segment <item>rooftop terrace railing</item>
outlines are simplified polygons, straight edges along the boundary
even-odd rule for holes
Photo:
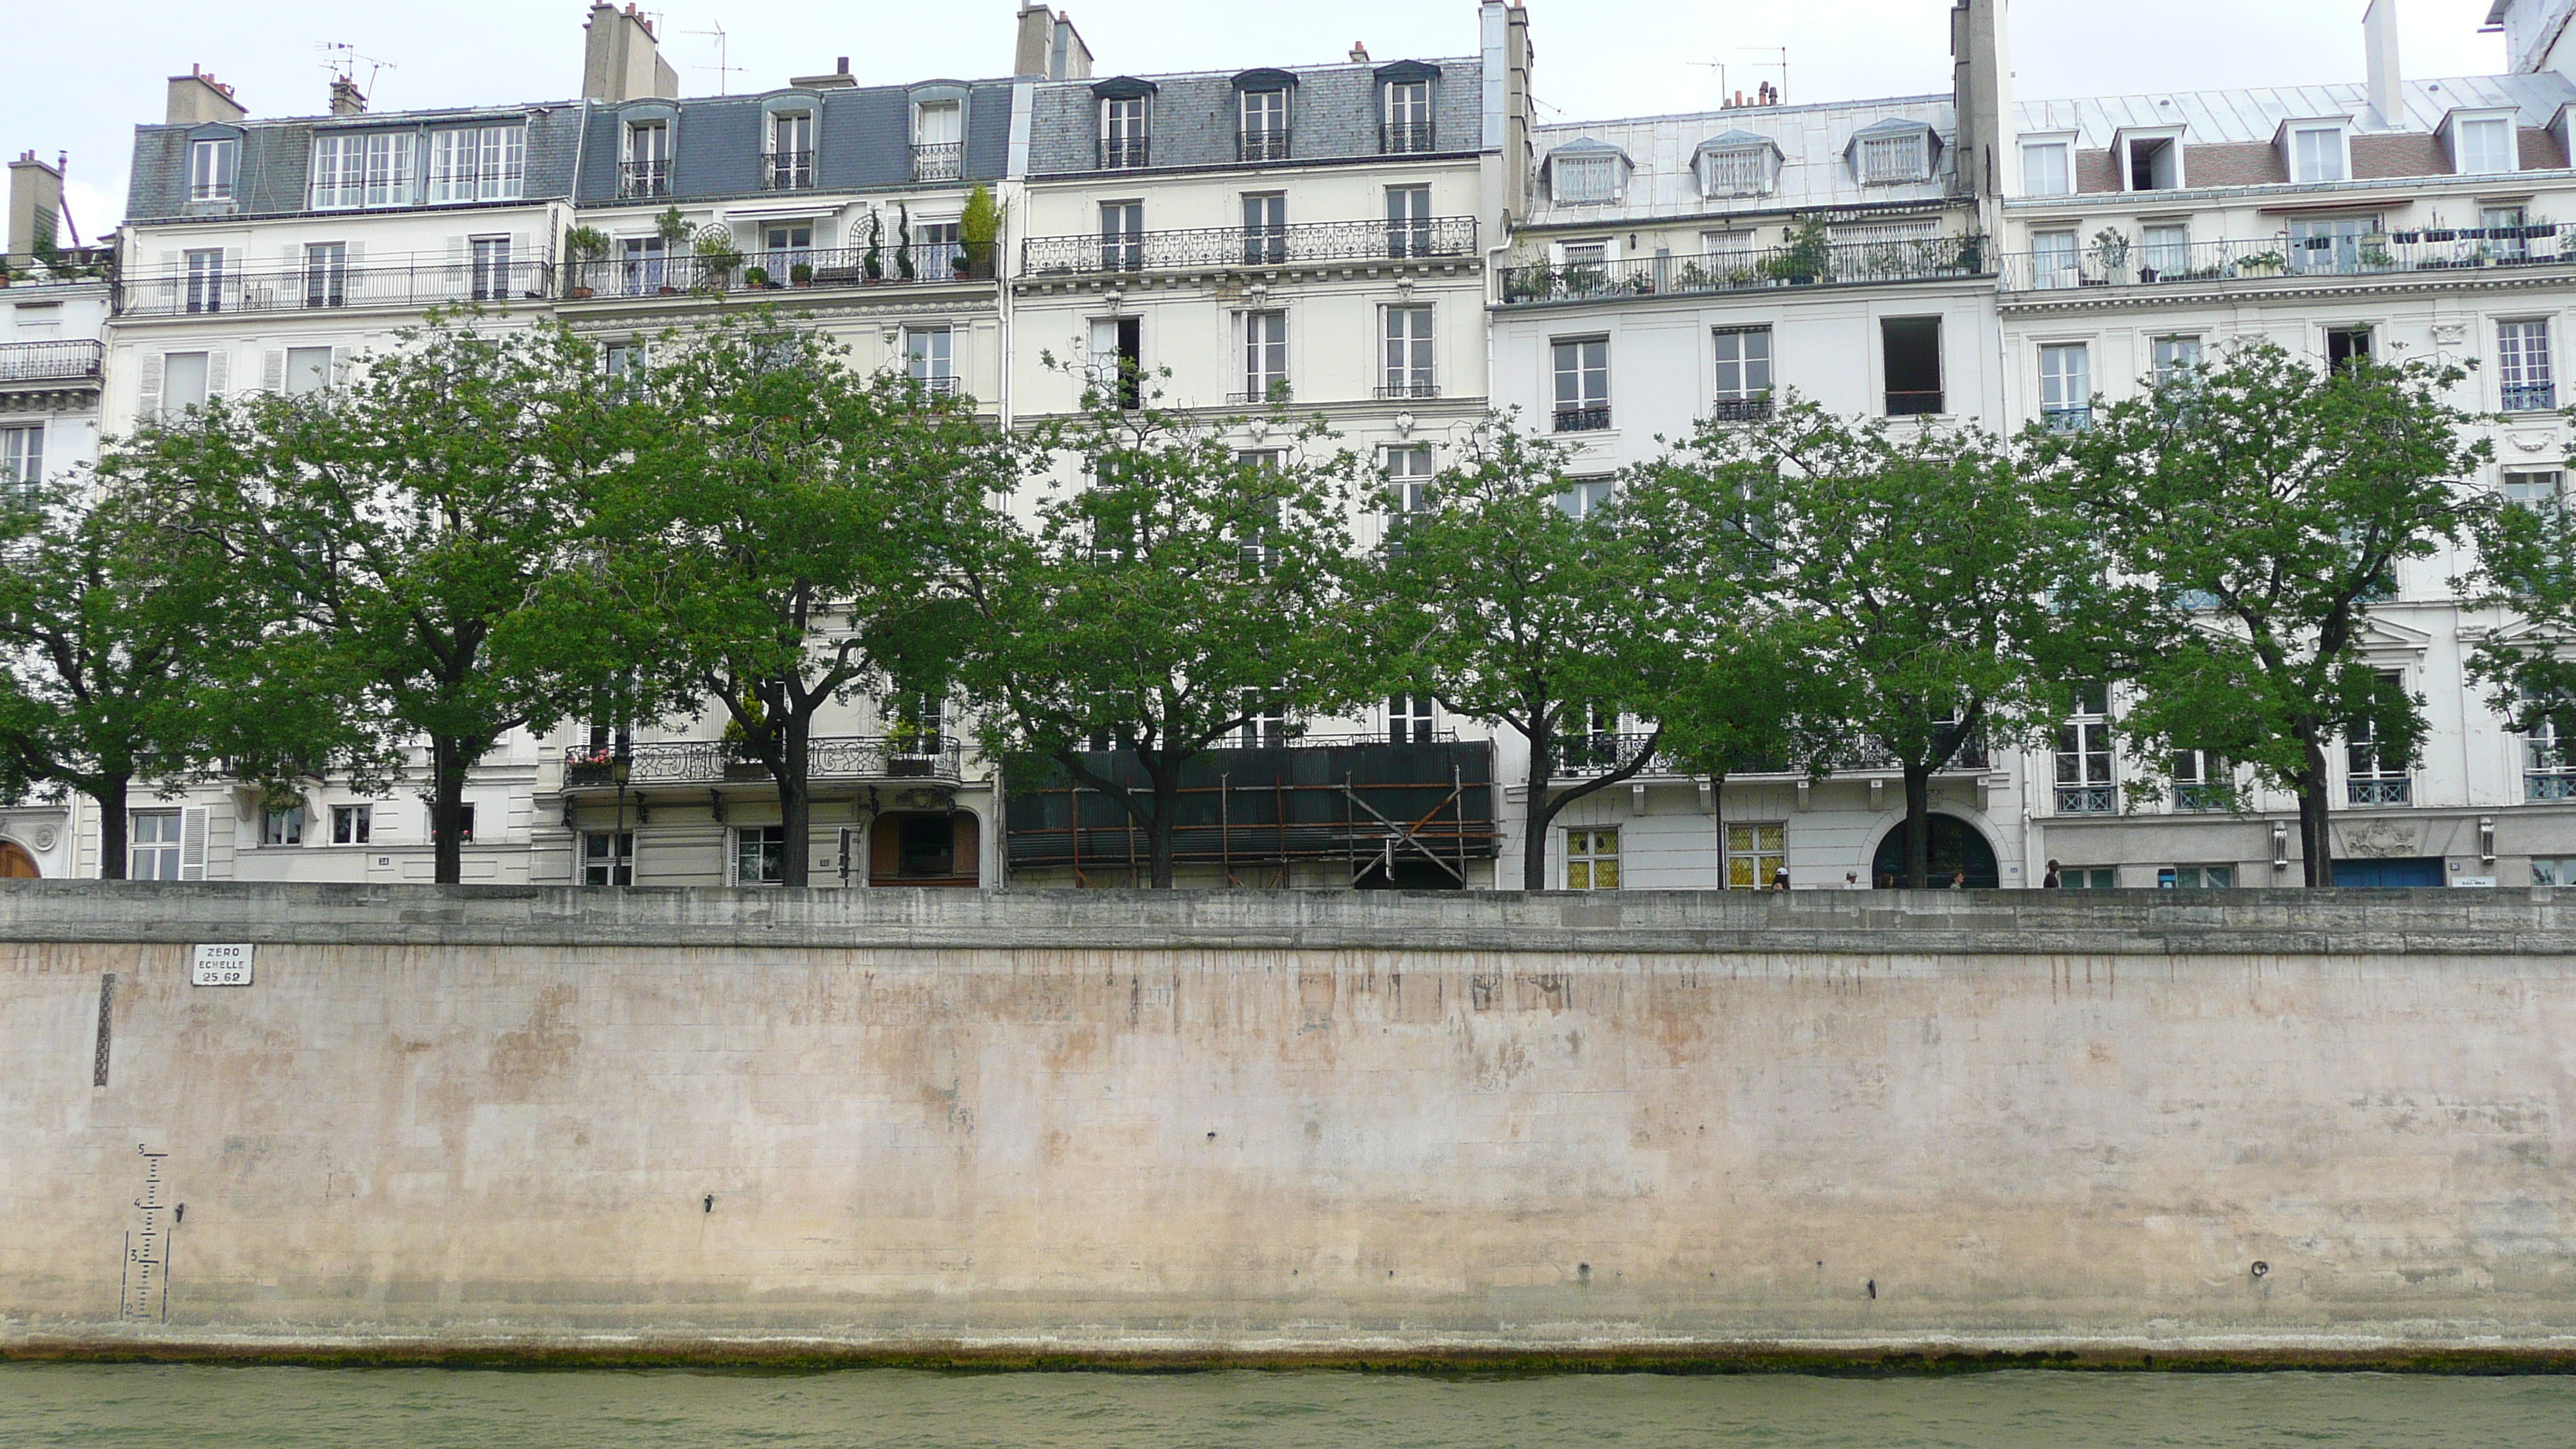
[[[1476,253],[1477,218],[1460,216],[1411,220],[1330,221],[1250,228],[1213,228],[1030,238],[1023,243],[1023,273],[1029,275],[1068,274],[1247,266],[1273,267],[1314,262],[1403,260],[1471,257]]]
[[[989,247],[950,243],[915,243],[909,247],[882,245],[876,251],[876,276],[869,275],[867,248],[791,248],[750,250],[725,259],[694,254],[634,256],[564,264],[564,298],[571,301],[798,288],[844,288],[883,284],[946,283],[990,278]]]
[[[528,261],[478,263],[464,260],[389,266],[315,266],[263,272],[181,274],[126,280],[118,310],[124,316],[150,316],[318,310],[383,306],[423,306],[463,302],[497,303],[550,296],[554,269],[548,262]]]
[[[1501,269],[1501,302],[1508,305],[1615,299],[1620,297],[1715,294],[1825,285],[1852,285],[1970,279],[1990,274],[1991,254],[1984,236],[1966,235],[1603,261],[1575,261]]]
[[[2476,228],[2428,228],[2381,233],[2295,238],[2283,233],[2263,238],[2114,246],[2095,241],[2076,247],[2012,254],[2002,258],[2001,289],[2011,294],[2102,287],[2174,287],[2306,277],[2438,276],[2466,271],[2576,263],[2576,230],[2545,223],[2512,227]]]

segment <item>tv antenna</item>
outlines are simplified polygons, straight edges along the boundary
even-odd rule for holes
[[[355,70],[362,63],[369,68],[369,81],[360,90],[361,96],[371,96],[382,70],[398,68],[395,64],[359,54],[352,43],[341,42],[322,42],[315,47],[328,57],[321,63],[336,78],[356,87]]]
[[[691,69],[716,71],[718,77],[719,95],[727,94],[728,75],[741,70],[729,65],[729,39],[719,21],[711,21],[709,30],[680,32],[688,35],[713,37],[718,53],[718,62],[713,66],[696,66]]]

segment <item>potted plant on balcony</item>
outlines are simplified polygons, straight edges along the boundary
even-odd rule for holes
[[[814,270],[811,264],[800,261],[792,264],[789,269],[789,280],[791,285],[798,288],[809,287],[813,282]]]
[[[2235,264],[2239,276],[2260,276],[2277,275],[2285,269],[2286,264],[2282,253],[2276,250],[2270,250],[2240,257]]]
[[[745,258],[736,246],[730,228],[720,224],[711,224],[696,233],[692,245],[697,265],[698,280],[691,290],[700,294],[720,297],[731,288],[734,275]]]
[[[2081,279],[2081,284],[2091,286],[2109,285],[2126,280],[2131,240],[2119,229],[2112,227],[2101,231],[2092,239],[2092,254],[2101,276]]]
[[[692,229],[682,212],[675,205],[667,208],[655,218],[656,235],[663,241],[666,255],[676,254],[691,239]],[[663,295],[675,295],[679,289],[669,283],[667,276],[657,290]]]
[[[879,282],[884,278],[881,215],[871,207],[866,220],[866,242],[862,259],[863,280],[870,285]]]
[[[721,772],[727,782],[767,780],[771,777],[769,767],[754,751],[749,733],[738,715],[729,720],[720,737]],[[766,723],[764,714],[756,698],[745,701],[752,715]]]
[[[989,187],[979,184],[970,192],[959,221],[960,251],[955,272],[962,278],[989,275],[995,246],[1002,226],[1003,212]]]
[[[898,243],[895,258],[899,278],[904,281],[917,280],[917,269],[913,251],[908,206],[898,201]]]
[[[770,274],[765,268],[754,266],[746,269],[744,277],[746,286],[758,289],[771,289],[779,285],[773,282]]]
[[[596,228],[585,225],[571,228],[564,233],[563,248],[566,256],[573,264],[571,282],[567,289],[567,296],[574,300],[584,300],[594,295],[594,288],[590,284],[590,268],[608,257],[611,247],[610,237]]]
[[[1780,252],[1764,260],[1761,266],[1765,276],[1796,286],[1811,285],[1828,272],[1832,255],[1829,235],[1823,221],[1810,217],[1788,233],[1787,244]]]

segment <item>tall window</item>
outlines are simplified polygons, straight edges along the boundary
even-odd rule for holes
[[[2486,246],[2490,256],[2499,263],[2519,264],[2529,259],[2528,239],[2525,232],[2527,217],[2526,208],[2517,204],[2482,205],[2480,212],[2480,226],[2487,236]]]
[[[1429,153],[1434,147],[1429,80],[1389,82],[1384,87],[1382,134],[1382,152],[1389,154]]]
[[[2029,196],[2059,196],[2072,194],[2074,190],[2070,143],[2063,141],[2025,143],[2022,148],[2023,192]]]
[[[1105,270],[1135,270],[1142,267],[1144,258],[1143,217],[1143,202],[1126,201],[1100,203],[1101,267]]]
[[[1566,888],[1570,890],[1617,890],[1620,886],[1620,864],[1619,833],[1617,829],[1574,828],[1566,831]]]
[[[2518,169],[2517,138],[2512,121],[2504,117],[2462,121],[2455,128],[2455,168],[2458,174],[2483,174],[2511,172]]]
[[[1552,344],[1555,406],[1554,432],[1600,431],[1611,426],[1609,386],[1609,339],[1597,337],[1558,341]]]
[[[2508,412],[2546,412],[2556,407],[2548,320],[2532,319],[2498,323],[2498,375],[2503,409]]]
[[[511,239],[506,236],[470,238],[471,260],[471,298],[478,301],[507,300],[512,294]]]
[[[2508,472],[2503,476],[2502,491],[2507,503],[2546,513],[2553,513],[2561,507],[2563,474],[2558,470]]]
[[[963,275],[964,252],[961,240],[961,221],[919,223],[916,227],[916,251],[921,259],[921,274],[925,279],[944,280]]]
[[[953,333],[949,327],[906,328],[904,338],[907,374],[931,392],[945,393],[953,390],[955,385],[953,366]]]
[[[413,199],[413,172],[419,139],[414,133],[333,133],[315,137],[311,184],[313,209],[338,209],[408,205]]]
[[[42,480],[44,428],[40,423],[0,427],[0,489],[18,492],[32,488]]]
[[[182,817],[179,811],[134,812],[130,817],[128,879],[173,882],[180,879]]]
[[[1428,695],[1394,695],[1388,700],[1386,711],[1389,744],[1430,743],[1436,739],[1436,700]]]
[[[185,309],[189,314],[211,313],[223,310],[225,300],[224,253],[221,248],[190,249],[185,253],[186,281]]]
[[[633,831],[622,832],[584,832],[583,881],[588,886],[632,886],[635,842]]]
[[[1726,889],[1765,890],[1786,866],[1785,825],[1728,825],[1726,847]]]
[[[2346,179],[2343,131],[2338,127],[2295,128],[2292,134],[2293,180],[2302,183],[2334,182]]]
[[[306,307],[339,307],[345,305],[347,276],[346,244],[339,242],[307,243],[304,249],[304,297]]]
[[[646,237],[628,237],[623,240],[621,281],[626,295],[643,295],[656,292],[667,283],[667,244],[659,235]]]
[[[1616,490],[1615,480],[1607,478],[1570,479],[1570,487],[1551,497],[1551,503],[1571,518],[1582,519],[1612,498]]]
[[[1432,250],[1431,189],[1426,185],[1389,186],[1385,191],[1389,257],[1398,258],[1429,256]]]
[[[961,105],[956,101],[924,102],[915,109],[914,176],[918,181],[954,181],[962,176],[963,148]]]
[[[1247,749],[1284,747],[1287,742],[1288,724],[1285,709],[1273,702],[1247,700],[1244,706],[1245,720],[1238,730],[1238,745]]]
[[[2141,268],[2161,275],[2191,271],[2189,231],[2187,224],[2169,223],[2149,225],[2142,228]]]
[[[2051,344],[2040,348],[2041,412],[2045,425],[2055,431],[2075,431],[2089,426],[2090,418],[2089,348],[2084,344]]]
[[[333,363],[333,349],[327,346],[290,348],[286,350],[283,383],[287,395],[307,395],[325,391],[330,386]]]
[[[1245,161],[1285,160],[1289,156],[1288,95],[1286,89],[1244,90],[1239,97],[1238,158]]]
[[[1252,404],[1286,399],[1288,391],[1287,313],[1273,310],[1243,313],[1244,361],[1242,401]]]
[[[433,204],[520,198],[523,191],[527,132],[524,124],[432,133],[429,142],[426,200]]]
[[[2208,811],[2228,809],[2233,800],[2230,768],[2218,754],[2208,750],[2187,749],[2174,752],[2169,763],[2175,788],[2174,809],[2178,811]]]
[[[233,200],[238,157],[238,139],[226,137],[196,140],[190,145],[189,198],[192,202]]]
[[[629,198],[663,197],[669,195],[671,154],[670,127],[665,121],[654,120],[632,123],[625,130],[626,154],[621,166],[620,195]]]
[[[210,352],[165,353],[162,405],[168,414],[176,415],[204,404],[210,395]]]
[[[2373,354],[2372,329],[2366,326],[2328,328],[2325,335],[2326,351],[2330,369],[2338,373],[2349,371],[2370,360]]]
[[[1286,198],[1284,192],[1244,193],[1241,198],[1243,222],[1243,260],[1248,265],[1279,264],[1287,259]]]
[[[2372,722],[2365,720],[2357,724],[2347,736],[2348,804],[2358,807],[2411,805],[2411,774],[2403,762],[2382,749]],[[2379,676],[2385,688],[2398,691],[2403,687],[2402,672],[2383,670]]]
[[[1766,327],[1720,328],[1714,333],[1716,372],[1712,416],[1720,421],[1753,421],[1768,417],[1771,411],[1772,373],[1772,328]]]
[[[1141,354],[1142,321],[1137,317],[1094,319],[1090,325],[1090,361],[1087,384],[1102,391],[1121,409],[1134,409],[1142,405],[1144,371]]]
[[[1941,320],[1937,317],[1885,318],[1881,321],[1887,416],[1939,415],[1945,408],[1941,339]]]
[[[783,882],[783,857],[787,829],[782,825],[765,826],[738,827],[734,830],[733,883],[742,886],[777,884]]]
[[[2553,719],[2543,717],[2524,737],[2526,799],[2535,802],[2576,801],[2576,751],[2571,751]],[[2527,703],[2533,700],[2532,692],[2524,691],[2523,698]]]
[[[2175,335],[2155,338],[2151,343],[2151,356],[2154,381],[2158,387],[2167,387],[2187,382],[2202,363],[2202,340],[2196,335]]]
[[[810,221],[772,223],[763,230],[764,257],[761,264],[774,281],[792,281],[796,265],[811,265],[814,229]]]
[[[2381,219],[2375,215],[2315,218],[2293,218],[2289,227],[2291,268],[2296,271],[2347,274],[2385,268],[2386,261],[2364,259],[2375,256],[2368,239],[2381,230]]]
[[[2069,718],[2060,726],[2056,759],[2056,808],[2058,814],[2109,814],[2117,809],[2107,685],[2091,682],[2075,687]]]
[[[814,117],[810,111],[788,111],[774,114],[769,118],[769,153],[767,159],[767,186],[775,190],[809,189],[815,184],[813,127]]]
[[[1434,467],[1432,447],[1417,444],[1388,447],[1383,456],[1391,513],[1387,521],[1388,545],[1391,551],[1402,550],[1401,534],[1410,517],[1428,513],[1433,506]]]
[[[2079,279],[2078,242],[2075,232],[2035,232],[2032,237],[2033,285],[2039,289],[2061,289],[2077,286]]]
[[[1434,398],[1439,395],[1434,373],[1433,308],[1429,306],[1392,306],[1383,309],[1383,375],[1379,396],[1390,398]]]
[[[1147,99],[1142,96],[1104,99],[1102,117],[1101,168],[1106,169],[1141,167],[1148,164],[1149,150]]]

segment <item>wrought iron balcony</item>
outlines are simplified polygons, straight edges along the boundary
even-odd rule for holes
[[[1435,149],[1436,131],[1433,124],[1426,122],[1382,123],[1381,128],[1381,153],[1390,155],[1429,153]]]
[[[571,301],[683,294],[709,294],[788,289],[941,283],[990,279],[989,248],[972,248],[960,243],[917,243],[910,247],[880,246],[877,259],[878,277],[869,277],[866,248],[754,250],[729,261],[690,254],[617,258],[563,264],[564,298]]]
[[[1377,400],[1433,400],[1440,397],[1440,389],[1434,381],[1409,381],[1380,384],[1374,391]]]
[[[1712,404],[1709,416],[1711,421],[1722,423],[1747,423],[1767,421],[1774,415],[1773,400],[1767,391],[1755,396],[1716,399]]]
[[[2560,766],[2552,768],[2536,768],[2526,771],[2526,800],[2536,802],[2576,801],[2576,768]]]
[[[1608,430],[1611,426],[1611,408],[1605,405],[1556,408],[1553,415],[1553,431],[1563,433]]]
[[[1238,160],[1248,162],[1282,161],[1289,159],[1291,152],[1291,139],[1289,131],[1283,130],[1242,131],[1238,135]]]
[[[2262,238],[2163,244],[2108,245],[2098,242],[2002,257],[2000,289],[2011,294],[2095,287],[2185,287],[2303,277],[2441,276],[2456,271],[2576,263],[2576,236],[2563,234],[2560,225],[2543,223],[2515,227],[2422,229],[2362,235],[2294,238],[2282,232]]]
[[[2355,807],[2411,806],[2411,778],[2403,776],[2390,777],[2356,777],[2348,781],[2348,803]]]
[[[1580,779],[1609,773],[1631,762],[1653,736],[1647,734],[1580,734],[1560,740],[1559,777]],[[1873,743],[1859,743],[1838,752],[1828,764],[1828,774],[1899,773],[1904,766],[1891,753]],[[1982,739],[1973,739],[1962,745],[1938,773],[1982,772],[1990,767],[1990,752]],[[1780,759],[1761,759],[1740,763],[1730,774],[1730,779],[1763,776],[1804,776],[1806,771]],[[1660,752],[1638,773],[1669,777],[1684,773],[1679,764]]]
[[[2235,806],[2234,792],[2227,785],[2202,783],[2178,783],[2175,788],[2172,807],[2176,813],[2198,813],[2228,811]]]
[[[2060,784],[2055,787],[2056,814],[2063,815],[2113,814],[2117,806],[2117,787],[2112,785],[2074,785]]]
[[[1971,279],[1990,274],[1987,238],[1969,235],[1753,251],[1510,267],[1501,270],[1500,301],[1506,306],[1615,299],[1631,296],[1708,295],[1827,285],[1864,285]]]
[[[962,177],[963,142],[915,144],[912,149],[912,167],[914,180],[921,182],[956,181]]]
[[[1275,228],[1217,228],[1029,238],[1023,245],[1023,273],[1030,275],[1069,274],[1437,258],[1470,258],[1476,254],[1477,220],[1472,216],[1392,223],[1380,220],[1301,223]]]
[[[734,782],[764,784],[773,779],[764,763],[739,758],[730,744],[720,740],[638,742],[622,749],[596,750],[580,745],[565,752],[562,788],[567,791],[622,788],[626,790]],[[808,742],[808,779],[820,781],[924,779],[956,781],[962,778],[962,743],[954,737],[934,736],[909,742],[865,737],[823,737]]]
[[[764,158],[766,185],[770,190],[800,190],[812,188],[815,184],[814,151],[808,150],[773,152]]]
[[[666,160],[621,162],[619,172],[619,195],[626,199],[665,197],[670,193],[670,162]]]
[[[0,385],[15,383],[43,383],[95,381],[102,377],[103,342],[93,339],[59,339],[0,344]]]
[[[1150,159],[1149,138],[1140,136],[1115,139],[1103,139],[1099,144],[1099,170],[1134,169],[1148,166]]]
[[[482,263],[444,260],[413,265],[313,268],[215,275],[174,275],[127,282],[118,309],[121,315],[148,316],[244,312],[273,312],[354,307],[418,307],[457,302],[501,302],[544,298],[552,294],[554,268],[545,262]]]
[[[2501,386],[2501,406],[2505,412],[2542,412],[2553,411],[2557,408],[2554,383],[2543,382],[2534,384],[2507,384]]]

